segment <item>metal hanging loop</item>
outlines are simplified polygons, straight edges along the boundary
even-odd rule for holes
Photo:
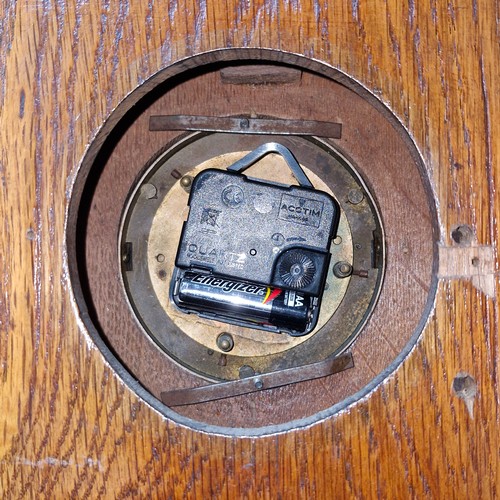
[[[229,171],[241,173],[269,153],[276,153],[282,156],[285,160],[299,184],[304,187],[314,188],[312,184],[298,162],[289,149],[278,143],[274,142],[271,142],[261,145],[226,169]]]

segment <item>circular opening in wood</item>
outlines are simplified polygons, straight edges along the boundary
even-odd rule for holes
[[[370,94],[342,74],[322,64],[283,52],[256,50],[227,50],[203,54],[169,67],[132,93],[115,111],[89,149],[75,182],[69,209],[67,233],[69,264],[74,293],[87,329],[112,366],[139,395],[170,418],[196,428],[231,434],[257,434],[288,429],[323,419],[365,394],[399,364],[416,340],[428,316],[435,291],[436,218],[434,205],[419,155],[397,120]],[[169,310],[168,293],[162,284],[169,279],[178,236],[171,239],[164,236],[181,223],[192,178],[216,162],[224,168],[262,142],[279,140],[298,156],[299,163],[321,189],[337,197],[342,211],[338,233],[331,243],[332,260],[329,271],[344,289],[336,297],[325,292],[325,317],[319,321],[319,332],[334,318],[347,319],[352,300],[348,293],[359,282],[374,280],[367,308],[359,314],[351,333],[339,342],[314,343],[302,338],[279,340],[279,335],[265,333],[263,343],[230,327],[217,326],[203,339],[206,323],[176,316]],[[142,319],[145,313],[131,300],[125,271],[136,256],[127,244],[132,200],[143,199],[143,212],[133,214],[148,230],[148,243],[142,250],[151,288],[160,301],[156,311],[171,318],[175,327],[189,334],[194,349],[185,348],[184,358],[164,348]],[[264,374],[318,361],[318,352],[334,355],[348,350],[355,366],[333,375],[267,389]],[[161,393],[174,389],[191,388],[249,376],[256,389],[243,395],[170,408],[161,403]],[[354,174],[345,185],[332,178],[332,167],[321,155],[343,162]],[[150,130],[151,117],[181,117],[180,130]],[[364,208],[373,220],[368,247],[356,239],[368,225],[367,218],[351,216]],[[317,136],[316,124],[341,124],[341,137]],[[166,178],[159,175],[159,165],[166,155],[179,163],[169,166]],[[254,123],[262,118],[276,128],[255,134]],[[356,251],[371,255],[364,269],[355,263]],[[251,361],[252,348],[260,359],[267,348],[269,364]],[[205,353],[209,369],[196,369],[201,351]],[[249,248],[249,256],[256,256],[260,248]],[[269,162],[259,176],[273,170]]]

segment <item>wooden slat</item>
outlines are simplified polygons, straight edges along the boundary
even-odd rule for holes
[[[226,84],[245,85],[258,85],[283,84],[299,82],[301,78],[301,71],[293,68],[282,66],[249,64],[244,66],[231,66],[221,69],[220,73],[221,81]]]

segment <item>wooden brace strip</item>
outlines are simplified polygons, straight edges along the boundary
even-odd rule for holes
[[[439,246],[439,264],[438,277],[450,279],[471,279],[474,286],[490,297],[495,296],[496,261],[495,256],[495,249],[491,246],[453,246],[451,247]]]

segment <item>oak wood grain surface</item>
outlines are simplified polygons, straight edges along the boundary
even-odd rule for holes
[[[498,368],[498,218],[499,139],[494,126],[500,121],[499,48],[499,7],[495,1],[320,1],[246,1],[108,2],[104,1],[2,2],[0,30],[0,308],[0,492],[4,498],[94,498],[155,497],[290,498],[379,497],[496,498],[500,468]],[[489,247],[495,260],[491,267],[477,266],[490,280],[490,287],[477,286],[467,265],[454,270],[452,254],[446,253],[447,271],[441,273],[434,307],[418,342],[399,368],[362,400],[313,425],[282,433],[241,438],[194,431],[160,415],[131,391],[105,361],[80,320],[69,281],[64,229],[66,212],[79,166],[91,141],[120,102],[153,74],[188,56],[229,47],[264,47],[308,56],[346,72],[380,98],[400,119],[422,154],[438,205],[441,246],[452,252],[457,245],[450,236],[456,225],[472,226],[471,259],[476,247]],[[466,371],[478,383],[471,414],[452,388],[455,375]]]

